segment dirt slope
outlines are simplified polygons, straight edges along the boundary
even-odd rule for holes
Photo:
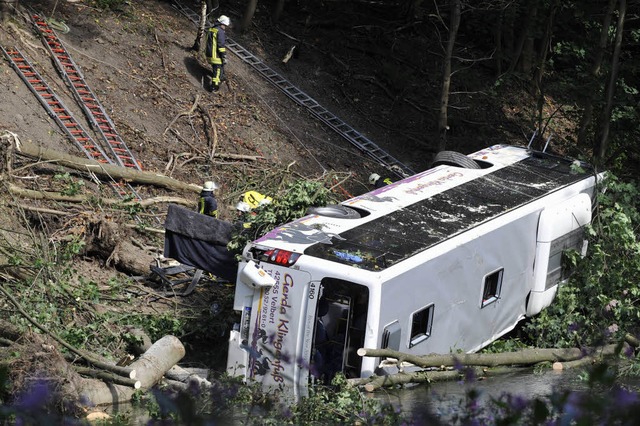
[[[159,171],[194,184],[211,178],[222,185],[221,196],[235,196],[236,182],[260,169],[283,167],[295,161],[292,170],[309,177],[320,176],[325,170],[352,171],[357,173],[355,180],[363,181],[368,169],[376,168],[333,133],[325,129],[283,95],[277,92],[237,58],[231,56],[228,68],[229,82],[219,94],[210,94],[202,88],[202,80],[209,70],[201,56],[190,51],[196,28],[167,2],[150,1],[131,4],[121,13],[104,13],[80,3],[57,2],[55,17],[70,27],[68,34],[57,33],[83,72],[86,80],[111,117],[122,137],[145,169]],[[25,138],[71,153],[78,153],[13,70],[4,62],[0,81],[5,95],[0,103],[1,126]],[[40,41],[32,32],[25,14],[16,14],[16,23],[0,30],[2,46],[18,46],[77,118],[82,120],[82,114],[57,74]],[[220,154],[236,154],[265,157],[259,162],[208,161],[202,156],[213,152]],[[54,2],[33,3],[34,10],[50,12]],[[197,101],[198,108],[192,114],[178,117],[192,108]],[[216,132],[215,136],[206,117],[211,116]]]

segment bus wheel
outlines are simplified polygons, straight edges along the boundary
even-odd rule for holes
[[[357,219],[362,216],[355,210],[345,206],[337,204],[332,205],[328,205],[323,207],[311,207],[307,209],[307,214],[313,214],[321,216],[338,218],[349,219]]]
[[[431,167],[435,167],[441,165],[446,165],[470,169],[481,169],[480,165],[470,158],[465,155],[458,152],[452,151],[440,151],[435,157]]]

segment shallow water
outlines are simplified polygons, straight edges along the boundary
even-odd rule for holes
[[[427,425],[429,416],[447,425],[455,415],[460,413],[466,402],[466,395],[469,390],[474,389],[479,392],[478,401],[482,404],[505,393],[522,397],[528,400],[538,398],[545,398],[552,394],[554,390],[587,390],[587,383],[579,378],[579,370],[559,371],[548,370],[540,373],[535,373],[530,370],[520,370],[516,372],[498,375],[466,383],[458,381],[439,382],[395,389],[377,391],[373,397],[392,404],[402,411],[404,415],[415,418],[418,424],[422,418]]]

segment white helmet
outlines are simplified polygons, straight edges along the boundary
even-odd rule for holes
[[[373,185],[380,179],[380,175],[376,174],[377,173],[372,173],[369,177],[369,182],[372,186]]]
[[[212,181],[207,181],[204,183],[203,190],[206,191],[213,191],[217,189],[217,185]]]
[[[218,22],[223,25],[228,26],[230,26],[231,25],[229,17],[225,16],[227,15],[222,15],[218,18]]]
[[[241,201],[242,202],[238,202],[235,207],[236,209],[237,210],[241,212],[250,212],[251,210],[251,208],[249,204],[245,202]]]

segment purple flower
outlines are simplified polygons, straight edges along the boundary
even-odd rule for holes
[[[625,347],[624,354],[627,358],[631,358],[634,357],[634,352],[635,352],[634,348],[630,345],[628,345]]]
[[[618,325],[614,323],[608,327],[607,328],[605,332],[607,335],[611,335],[617,332],[619,329]]]
[[[639,403],[639,398],[637,392],[632,392],[626,389],[622,388],[617,388],[613,393],[612,399],[615,403],[620,409],[627,409]]]
[[[51,398],[49,386],[46,381],[39,380],[34,383],[35,384],[17,399],[16,407],[27,412],[44,408]]]
[[[522,411],[527,407],[528,403],[528,401],[524,398],[520,396],[512,396],[514,395],[510,396],[509,401],[511,408],[515,411]]]
[[[605,311],[610,311],[617,306],[619,302],[615,299],[611,299],[607,305],[605,305]]]

